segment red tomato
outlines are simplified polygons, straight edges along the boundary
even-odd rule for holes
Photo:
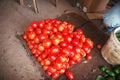
[[[35,30],[31,27],[32,26],[28,27],[26,31],[29,33],[29,32],[33,32]]]
[[[31,50],[32,54],[35,54],[37,51],[38,50],[34,48]]]
[[[86,38],[85,43],[89,45],[91,49],[92,47],[93,49],[93,42],[88,38]]]
[[[54,44],[56,46],[59,44],[61,39],[57,37],[54,36],[52,39],[52,44]]]
[[[49,64],[50,66],[51,62],[48,58],[44,60],[44,65],[48,66]]]
[[[28,34],[28,38],[32,40],[33,39],[34,39],[36,35],[35,32],[31,32]]]
[[[41,56],[38,56],[37,59],[38,62],[41,62],[42,60]]]
[[[74,33],[74,39],[75,39],[79,40],[81,36],[81,35],[76,33],[75,35]]]
[[[59,73],[57,70],[56,73],[55,71],[52,75],[52,78],[58,78],[60,74]]]
[[[53,30],[54,33],[58,32],[57,28],[54,27]]]
[[[66,57],[63,55],[58,55],[57,60],[57,61],[62,62],[67,62],[67,57]]]
[[[68,30],[65,29],[62,31],[62,35],[65,37],[69,34]]]
[[[98,44],[97,47],[99,49],[101,49],[102,45],[101,47],[101,44]]]
[[[67,42],[63,41],[61,43],[60,41],[60,45],[63,49],[64,48],[69,44]]]
[[[49,23],[45,25],[44,28],[44,29],[49,30],[53,30],[53,28],[52,23]]]
[[[68,44],[67,46],[69,49],[73,49],[73,45],[72,44]]]
[[[70,52],[69,58],[70,56],[70,58],[74,57],[75,53],[75,50],[73,48]]]
[[[25,33],[23,36],[23,39],[27,40],[27,35]]]
[[[41,52],[43,52],[45,49],[43,45],[41,44],[38,45],[38,50]]]
[[[70,43],[72,41],[72,37],[68,36],[66,36],[65,39],[66,42]]]
[[[91,49],[88,44],[84,43],[82,47],[82,48],[86,53],[90,53]]]
[[[39,54],[35,53],[34,56],[36,58],[38,58]]]
[[[63,38],[62,33],[58,32],[56,33],[56,37],[61,38],[59,39]]]
[[[83,34],[83,31],[79,28],[75,30],[77,31],[76,32],[79,34]]]
[[[39,37],[40,42],[44,42],[42,41],[48,38],[48,36],[44,34],[40,34]]]
[[[88,60],[92,59],[92,55],[89,53],[87,53],[86,56],[86,60]]]
[[[59,72],[60,74],[64,74],[65,73],[65,69],[60,69]]]
[[[79,42],[80,42],[84,43],[86,39],[84,34],[81,34],[81,36]]]
[[[75,53],[80,53],[81,52],[81,48],[79,46],[75,46],[77,47],[74,47]]]
[[[53,74],[49,71],[46,71],[46,74],[49,76]]]
[[[35,48],[34,47],[34,45],[33,44],[29,44],[29,49]]]
[[[54,64],[54,68],[57,68],[55,69],[60,70],[62,67],[62,62],[56,61]]]
[[[31,27],[33,28],[37,28],[39,26],[38,22],[34,21],[31,23]]]
[[[48,56],[50,60],[50,61],[54,61],[58,58],[54,55],[50,55]]]
[[[43,70],[45,70],[45,71],[50,67],[45,65],[43,66]]]
[[[39,28],[37,28],[36,31],[35,31],[37,35],[40,35],[41,33],[41,29]]]
[[[71,42],[73,46],[77,46],[79,43],[79,41],[75,39],[74,38]]]
[[[57,71],[57,69],[52,66],[49,66],[47,70],[49,72],[53,73]]]
[[[52,46],[51,49],[51,55],[55,55],[59,53],[60,51],[60,47],[58,46]]]
[[[85,51],[82,49],[81,50],[80,55],[82,56],[80,57],[85,57],[86,55]]]
[[[41,56],[40,57],[43,59],[45,59],[48,55],[48,53],[43,53],[39,55]]]
[[[62,49],[62,54],[66,57],[70,56],[71,49],[70,51],[70,49],[66,47],[67,48]]]
[[[38,24],[40,29],[42,29],[44,26],[45,22],[44,21],[40,21],[39,24]]]
[[[52,43],[50,39],[46,39],[43,41],[43,45],[46,49],[47,48],[51,47]]]
[[[39,37],[35,37],[34,40],[34,41],[36,44],[40,43]]]
[[[76,53],[72,59],[74,61],[79,62],[77,61],[81,60],[81,55],[78,53]]]
[[[66,74],[66,75],[69,80],[73,80],[74,78],[74,76],[72,72],[68,70],[67,70],[65,74]]]
[[[57,27],[59,32],[62,32],[64,30],[64,26],[62,25],[60,25]]]
[[[76,64],[76,62],[72,60],[69,60],[69,63],[71,67],[72,65]]]
[[[52,33],[52,31],[45,29],[44,30],[43,28],[42,33],[46,35],[51,35]]]

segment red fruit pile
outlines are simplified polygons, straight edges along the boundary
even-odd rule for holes
[[[28,28],[26,30],[23,37],[26,41],[31,51],[34,56],[41,64],[43,68],[48,76],[52,76],[52,78],[58,78],[60,74],[66,73],[64,72],[71,66],[76,64],[81,61],[85,56],[87,60],[91,59],[92,57],[90,53],[90,52],[93,47],[93,42],[90,38],[86,38],[83,32],[80,28],[76,29],[73,33],[74,27],[75,26],[67,22],[63,22],[55,19],[47,19],[39,22],[32,22]]]

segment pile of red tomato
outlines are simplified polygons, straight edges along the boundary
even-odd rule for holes
[[[90,38],[86,38],[82,30],[79,28],[74,31],[74,28],[75,26],[67,22],[63,22],[55,19],[45,19],[47,20],[42,20],[39,22],[33,21],[30,25],[26,30],[23,36],[23,37],[26,41],[29,48],[34,56],[37,60],[42,66],[48,76],[52,76],[52,78],[58,78],[60,75],[65,73],[66,71],[66,76],[67,76],[69,80],[73,80],[73,73],[67,69],[69,68],[69,67],[74,65],[78,63],[79,62],[81,62],[83,58],[87,58],[85,59],[88,60],[92,58],[90,52],[93,47],[93,42]]]

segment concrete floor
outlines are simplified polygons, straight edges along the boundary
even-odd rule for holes
[[[32,4],[32,0],[27,0],[25,1],[25,5],[21,6],[20,6],[18,1],[16,0],[0,0],[0,40],[0,80],[45,80],[44,75],[44,71],[41,70],[41,66],[39,67],[35,60],[26,53],[28,53],[25,48],[21,42],[16,36],[16,34],[22,34],[31,21],[38,21],[42,19],[53,18],[58,18],[64,20],[66,20],[66,17],[60,18],[62,14],[63,15],[74,12],[72,13],[78,14],[78,16],[82,15],[85,21],[86,20],[87,20],[86,16],[80,11],[80,9],[73,7],[72,6],[71,2],[68,0],[58,0],[58,4],[56,8],[51,0],[38,0],[39,14],[35,14],[33,10]],[[79,23],[82,23],[77,19],[73,18],[74,20],[70,22],[76,25],[76,26],[80,26]],[[80,73],[75,69],[79,69],[80,67],[75,66],[75,68],[73,68],[75,74]],[[86,26],[86,29],[82,29],[87,32],[86,33],[86,34],[90,34],[90,30],[89,32],[86,31],[89,30]],[[104,62],[100,65],[104,64],[108,64],[100,57],[101,62]],[[65,76],[63,76],[58,79],[60,80],[66,80]],[[79,75],[76,75],[75,80],[79,80]],[[95,79],[95,75],[94,78],[89,77],[89,79],[87,80],[93,80]],[[93,66],[94,62],[91,62],[91,67]],[[84,72],[82,69],[83,68],[83,64],[81,67],[81,71]],[[97,51],[95,50],[95,52],[99,53],[101,52],[97,50]],[[93,30],[92,35],[94,35],[94,31]],[[95,40],[101,40],[97,38],[96,38]],[[69,19],[68,21],[72,19],[70,18]],[[96,67],[101,64],[98,64]],[[95,60],[97,57],[94,58],[94,59]],[[85,73],[85,75],[89,75],[87,74]],[[85,70],[86,71],[88,69],[85,69]],[[70,17],[72,16],[68,16]],[[104,42],[102,43],[104,44]],[[28,2],[29,1],[31,2]]]

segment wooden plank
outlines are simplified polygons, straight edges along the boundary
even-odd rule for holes
[[[38,8],[38,6],[36,0],[33,0],[33,2],[35,13],[39,13]]]
[[[24,0],[20,0],[20,5],[24,5]]]

